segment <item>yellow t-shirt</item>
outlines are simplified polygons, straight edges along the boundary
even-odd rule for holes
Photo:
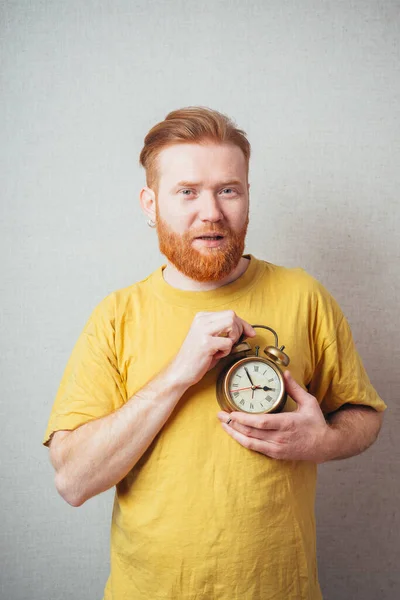
[[[242,447],[224,432],[216,416],[218,409],[214,384],[222,365],[218,365],[184,394],[172,415],[138,463],[116,487],[111,534],[111,572],[105,589],[104,600],[319,600],[321,596],[317,575],[314,509],[316,465],[310,462],[275,460]],[[291,360],[290,369],[294,378],[316,396],[325,415],[346,403],[366,404],[381,412],[386,406],[371,385],[355,347],[348,324],[338,305],[321,284],[301,269],[287,269],[250,257],[249,267],[239,279],[216,290],[204,292],[192,292],[175,289],[164,281],[161,268],[142,281],[110,294],[94,309],[70,357],[54,405],[43,443],[47,444],[53,431],[64,429],[71,430],[91,420],[105,416],[119,408],[171,361],[178,351],[197,312],[232,309],[250,324],[264,324],[275,329]],[[267,330],[258,330],[258,336],[249,342],[264,347],[275,341]],[[295,403],[290,397],[284,410],[295,410]]]

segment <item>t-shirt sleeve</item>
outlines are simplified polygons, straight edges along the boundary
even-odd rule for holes
[[[46,431],[42,443],[47,446],[54,432],[60,430],[72,430],[92,420],[100,418],[112,413],[123,405],[125,401],[125,388],[119,372],[115,350],[115,322],[111,295],[105,299],[95,308],[78,339],[67,363],[53,406]]]
[[[318,292],[320,306],[316,310],[317,316],[322,315],[318,324],[313,328],[317,334],[315,343],[320,349],[315,353],[316,362],[311,379],[307,386],[309,392],[317,398],[324,414],[328,414],[335,411],[345,404],[363,405],[371,407],[379,412],[384,411],[387,407],[372,385],[364,367],[362,360],[357,350],[349,324],[336,301],[320,284]]]

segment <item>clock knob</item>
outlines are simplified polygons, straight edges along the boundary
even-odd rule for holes
[[[250,345],[245,341],[241,341],[239,338],[239,341],[232,347],[231,352],[230,354],[234,354],[251,351],[252,349]]]
[[[264,350],[264,352],[268,358],[277,364],[285,367],[289,365],[290,361],[289,357],[283,352],[284,346],[280,348],[273,346],[267,346]]]
[[[246,338],[245,334],[242,334],[237,341],[232,347],[230,354],[237,354],[239,353],[251,351],[252,349],[250,345],[246,340]]]

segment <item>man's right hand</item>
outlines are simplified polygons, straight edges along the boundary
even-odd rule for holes
[[[101,418],[92,420],[71,431],[56,431],[50,445],[50,456],[56,472],[56,487],[64,499],[74,506],[79,506],[89,498],[108,489],[123,479],[145,452],[168,419],[182,396],[189,387],[197,382],[224,356],[228,355],[233,345],[243,333],[246,337],[252,337],[256,334],[251,326],[240,318],[232,311],[197,313],[178,353],[173,361],[134,395],[119,409]]]
[[[205,374],[216,365],[219,360],[228,355],[231,351],[233,344],[237,342],[242,334],[246,337],[253,337],[257,334],[251,325],[239,317],[231,310],[215,312],[200,312],[196,314],[188,333],[177,355],[170,366],[180,380],[191,386],[200,381]]]

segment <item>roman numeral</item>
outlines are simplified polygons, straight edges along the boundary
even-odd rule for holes
[[[272,401],[273,399],[269,394],[265,399],[268,401]]]
[[[250,409],[254,409],[254,406],[251,402],[250,405]]]
[[[258,365],[256,366],[255,364],[254,369],[254,371],[257,372],[259,371],[259,366]]]
[[[235,383],[231,385],[233,386],[231,387],[236,387],[237,388],[239,384]]]
[[[244,405],[245,402],[243,398],[240,400],[240,404],[243,405]]]
[[[235,398],[239,396],[239,392],[234,392],[234,394],[233,394]]]
[[[272,378],[268,380],[269,383],[275,380],[273,379],[275,378]]]

